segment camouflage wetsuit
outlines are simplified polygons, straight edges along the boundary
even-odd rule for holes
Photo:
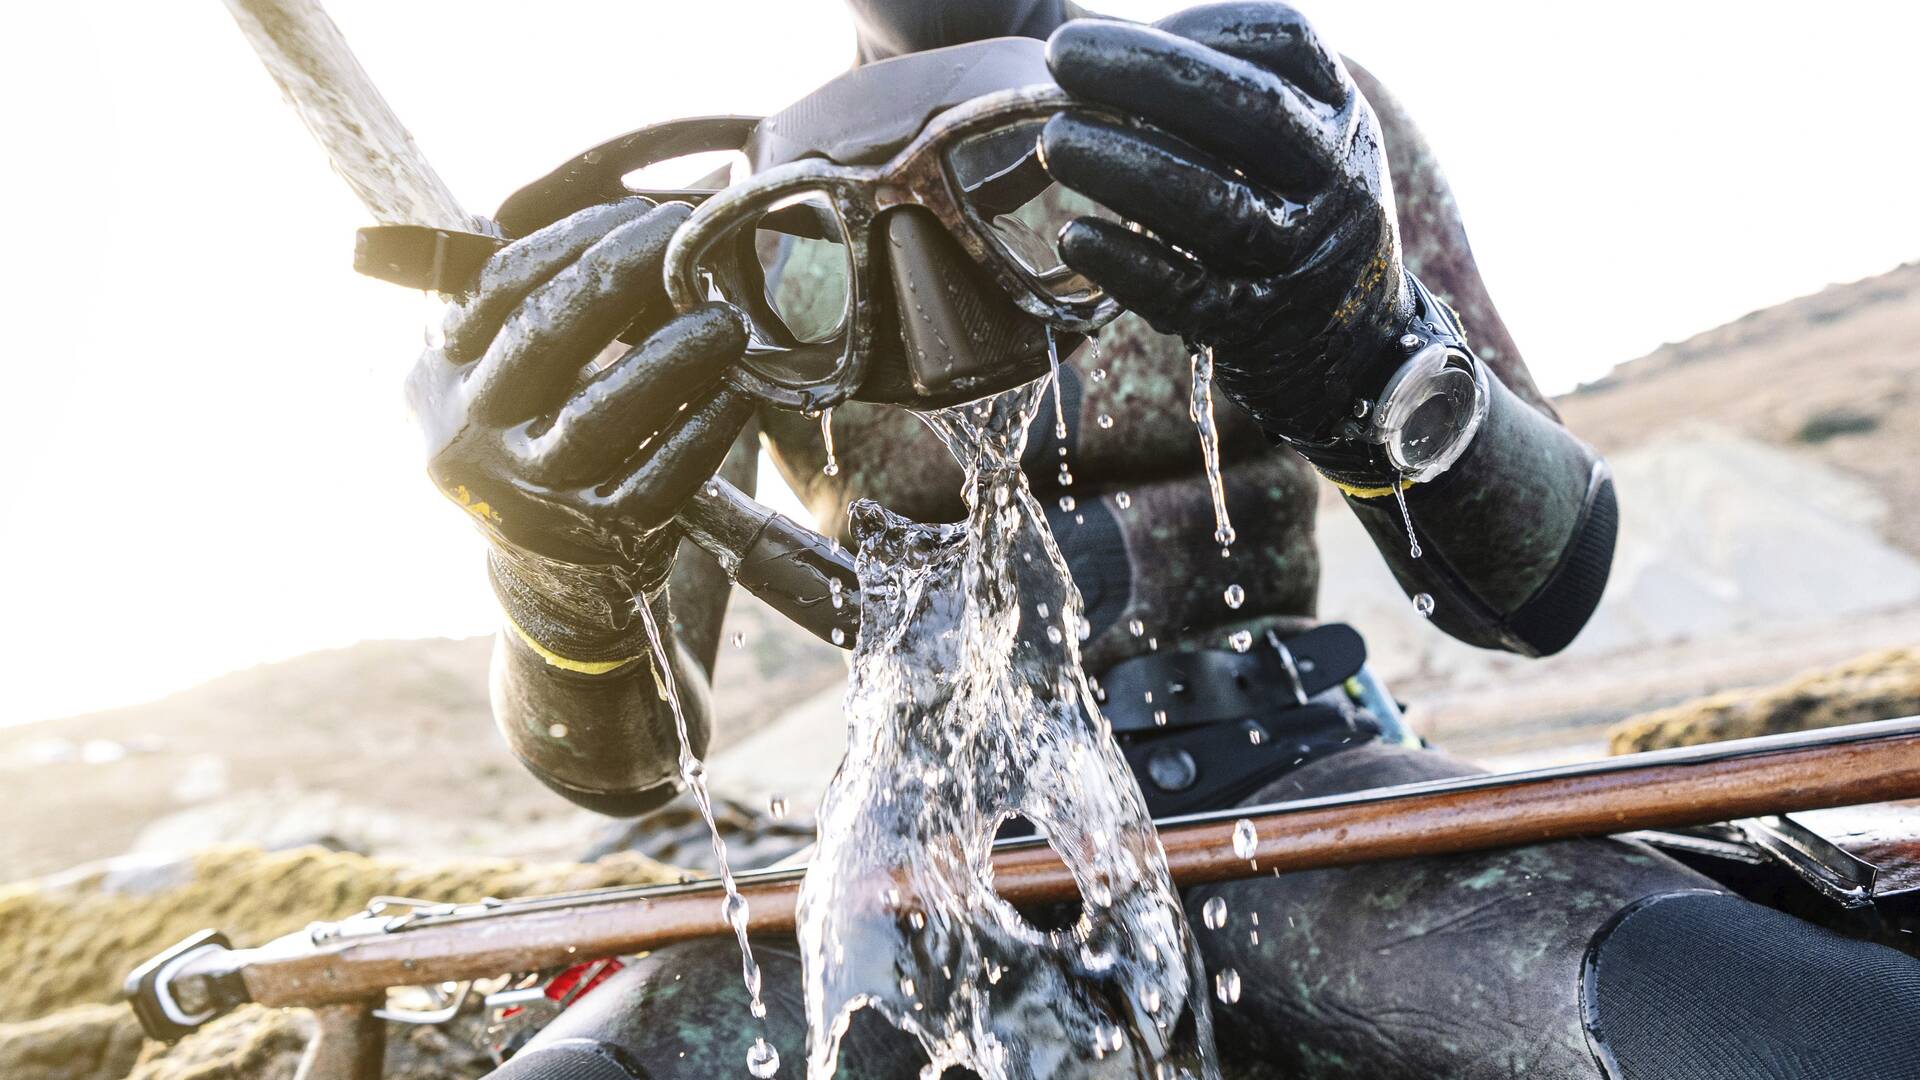
[[[1653,928],[1616,936],[1652,956],[1705,922],[1758,918],[1753,907],[1633,924],[1627,915],[1644,909],[1677,912],[1718,886],[1638,844],[1613,840],[1558,843],[1505,852],[1289,875],[1189,890],[1190,913],[1216,894],[1229,902],[1226,928],[1196,930],[1209,969],[1236,968],[1245,988],[1238,1003],[1214,1007],[1221,1064],[1227,1076],[1582,1078],[1624,1074],[1586,1027],[1603,1019],[1582,979],[1590,948],[1624,924]],[[1061,486],[1056,439],[1036,429],[1027,468],[1085,595],[1092,635],[1082,650],[1090,674],[1147,651],[1216,648],[1237,628],[1291,634],[1313,624],[1319,571],[1312,533],[1318,486],[1313,469],[1224,402],[1220,412],[1227,498],[1239,536],[1231,560],[1220,557],[1194,429],[1187,419],[1188,351],[1127,315],[1100,334],[1097,359],[1082,348],[1062,370],[1071,487]],[[1584,490],[1527,492],[1543,462],[1567,461],[1579,480],[1598,460],[1559,429],[1485,291],[1446,183],[1412,123],[1376,82],[1355,68],[1388,142],[1405,265],[1460,312],[1475,350],[1530,418],[1510,432],[1509,460],[1482,464],[1481,486],[1451,495],[1454,525],[1486,543],[1438,552],[1498,623],[1540,595],[1559,570],[1590,506]],[[655,951],[560,1017],[497,1076],[609,1079],[736,1074],[755,1036],[734,943],[715,939]],[[898,409],[846,403],[832,415],[840,470],[828,477],[818,421],[766,409],[737,445],[725,475],[751,492],[758,435],[822,529],[845,537],[848,503],[866,497],[919,521],[960,518],[960,470],[918,419]],[[1248,803],[1322,794],[1472,771],[1440,753],[1375,742],[1278,770]],[[684,545],[670,588],[679,643],[710,672],[729,584],[711,559]],[[799,1069],[805,1054],[798,959],[790,940],[756,940],[769,1010],[768,1029],[787,1070]],[[863,1012],[843,1046],[842,1077],[912,1077],[921,1066],[912,1042]],[[1392,498],[1349,498],[1411,595],[1431,569],[1410,564]],[[573,699],[545,694],[531,673],[501,708],[505,725],[522,715],[533,737]],[[1451,622],[1444,608],[1436,624],[1477,644],[1534,651],[1524,636]],[[1747,978],[1761,984],[1804,961],[1760,958]],[[1230,582],[1246,592],[1237,611],[1221,602]],[[1806,963],[1799,976],[1826,979],[1836,968]],[[506,664],[540,666],[510,646]],[[1658,959],[1641,962],[1659,980]]]

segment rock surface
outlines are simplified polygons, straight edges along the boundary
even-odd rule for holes
[[[278,852],[226,848],[175,859],[128,857],[0,888],[0,1037],[0,1076],[12,1080],[223,1080],[228,1077],[262,1080],[290,1077],[309,1030],[303,1013],[253,1008],[242,1010],[172,1047],[142,1046],[129,1008],[119,1001],[121,980],[133,967],[195,931],[212,926],[226,932],[237,947],[255,945],[318,920],[350,916],[375,895],[401,895],[432,901],[472,900],[675,880],[679,871],[628,852],[591,864],[530,864],[498,859],[452,859],[412,862],[310,848]],[[415,1079],[478,1075],[484,1069],[469,1031],[421,1030],[392,1025],[389,1032],[389,1077]]]
[[[1770,686],[1729,691],[1625,720],[1610,730],[1609,748],[1616,754],[1675,747],[1920,714],[1920,647],[1881,650],[1831,668],[1818,669]]]

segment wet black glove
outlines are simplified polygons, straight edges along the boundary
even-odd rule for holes
[[[719,384],[721,371],[741,356],[747,342],[740,314],[718,303],[673,317],[663,289],[661,265],[667,242],[690,208],[635,198],[581,211],[500,250],[483,269],[476,292],[448,319],[444,344],[423,354],[408,380],[408,397],[428,443],[430,473],[439,489],[476,519],[493,540],[491,566],[496,590],[518,629],[551,658],[600,662],[641,653],[632,605],[635,595],[656,593],[667,577],[679,536],[669,523],[682,504],[715,472],[752,410],[751,401]],[[622,331],[641,343],[583,382],[582,372]]]
[[[1160,331],[1214,349],[1217,384],[1277,436],[1300,444],[1329,440],[1360,398],[1376,395],[1406,356],[1394,344],[1414,311],[1402,269],[1384,149],[1375,119],[1337,56],[1324,47],[1303,17],[1282,3],[1230,3],[1190,9],[1149,26],[1078,19],[1059,28],[1048,42],[1048,61],[1056,81],[1074,96],[1146,120],[1155,130],[1132,129],[1069,110],[1049,120],[1041,143],[1046,167],[1056,179],[1150,230],[1151,236],[1089,217],[1076,220],[1062,234],[1063,258]]]

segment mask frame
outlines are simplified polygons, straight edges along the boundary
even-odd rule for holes
[[[1042,121],[1065,108],[1085,109],[1055,85],[1043,84],[985,94],[939,113],[904,148],[880,165],[842,165],[817,157],[779,164],[707,197],[669,243],[665,264],[666,292],[678,310],[691,310],[715,294],[743,309],[757,325],[758,351],[726,376],[737,388],[777,407],[808,412],[829,408],[853,395],[867,375],[876,344],[884,237],[883,214],[906,207],[919,207],[932,215],[1024,314],[1062,331],[1090,334],[1120,314],[1120,306],[1091,283],[1083,297],[1057,297],[995,237],[993,227],[963,193],[948,154],[965,139]],[[769,226],[801,235],[820,235],[822,203],[835,219],[825,231],[843,239],[846,248],[847,316],[841,331],[829,342],[783,344],[764,324],[770,312],[756,263],[750,273],[739,266],[757,228]],[[768,373],[790,353],[837,351],[824,376],[784,379]],[[1036,140],[1034,161],[1044,169]],[[920,387],[932,395],[943,388]]]

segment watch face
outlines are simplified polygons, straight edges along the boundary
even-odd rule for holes
[[[1476,362],[1462,352],[1435,342],[1411,358],[1386,388],[1378,415],[1378,430],[1390,462],[1408,481],[1423,481],[1438,475],[1460,458],[1484,416],[1487,399],[1484,376]]]

